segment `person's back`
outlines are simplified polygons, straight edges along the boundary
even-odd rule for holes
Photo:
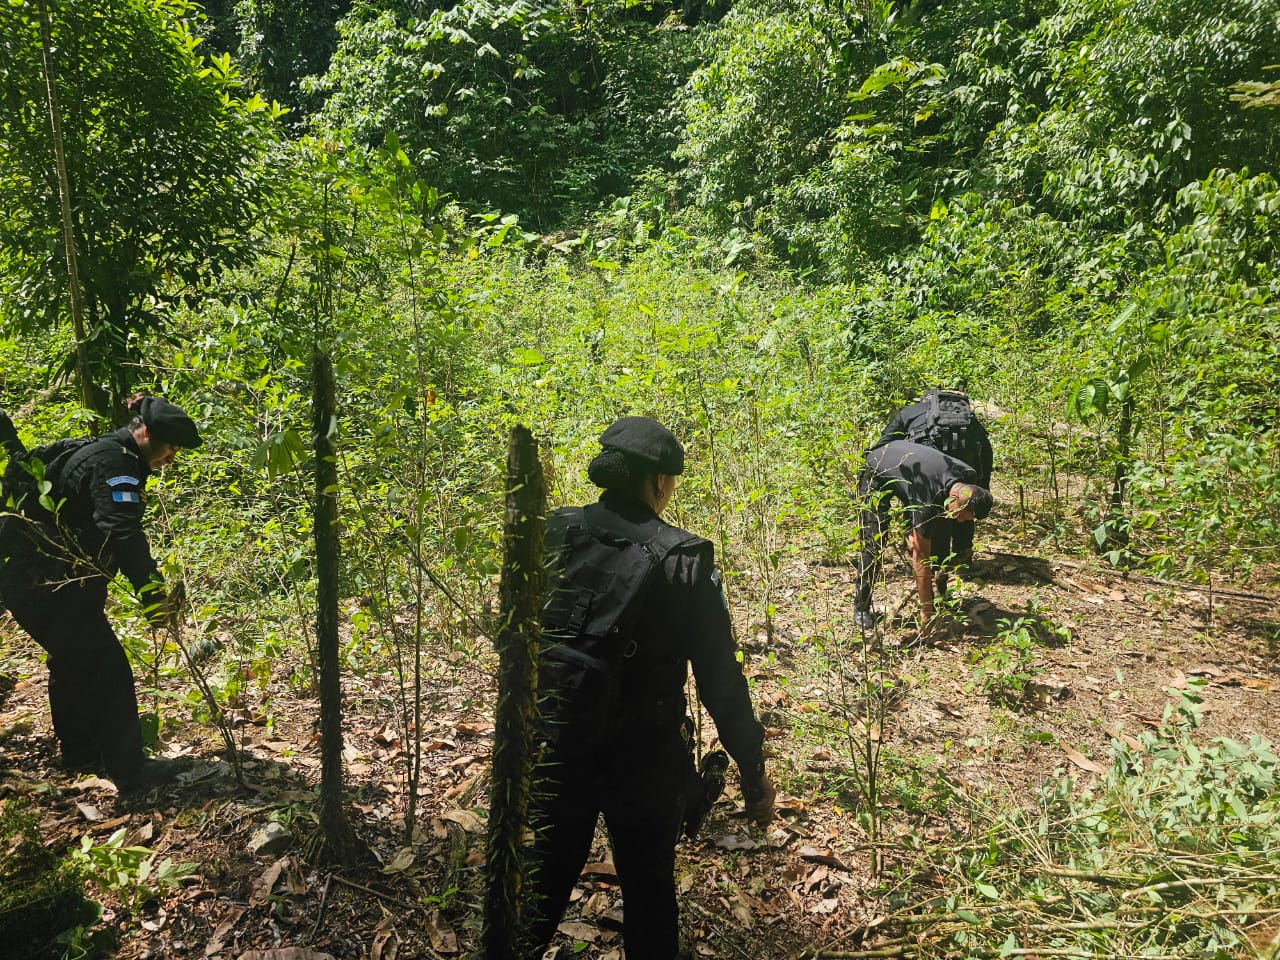
[[[885,427],[872,449],[900,439],[929,446],[956,458],[972,467],[977,473],[977,484],[989,489],[993,465],[993,452],[987,430],[973,412],[969,399],[962,391],[935,388],[924,393],[920,399],[901,408]]]
[[[624,549],[618,554],[646,563],[626,546],[643,543],[657,560],[638,598],[634,621],[620,614],[601,616],[616,623],[621,656],[616,716],[559,708],[557,697],[571,697],[584,672],[561,671],[554,663],[610,659],[597,642],[598,625],[589,630],[591,649],[586,658],[562,651],[539,674],[552,688],[539,690],[549,706],[542,727],[543,752],[533,776],[535,841],[529,855],[531,873],[525,914],[528,920],[526,957],[539,958],[549,943],[590,849],[599,815],[604,815],[626,904],[624,939],[629,956],[668,960],[676,955],[678,917],[673,874],[675,842],[683,824],[688,785],[697,778],[683,730],[686,715],[685,680],[692,663],[700,698],[711,713],[724,744],[739,765],[749,814],[764,821],[772,815],[773,789],[763,770],[763,729],[754,716],[719,586],[711,543],[663,523],[660,516],[674,490],[674,476],[683,471],[683,450],[671,432],[648,418],[626,418],[607,429],[588,475],[605,490],[597,504],[557,512],[547,526],[552,574],[551,635],[544,639],[544,651],[575,642],[565,624],[590,622],[594,597],[617,597],[608,586],[623,576],[603,559],[593,567],[573,564],[562,552],[575,537],[601,535]],[[557,733],[553,726],[567,717],[593,729]],[[577,582],[563,583],[559,570],[576,570]],[[590,530],[572,534],[567,528],[580,524]]]
[[[939,514],[951,486],[957,483],[977,483],[978,472],[967,463],[926,445],[905,440],[895,440],[872,448],[866,452],[865,465],[872,488],[892,494],[910,511],[912,526],[921,526]]]

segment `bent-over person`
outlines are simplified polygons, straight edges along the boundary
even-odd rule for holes
[[[872,629],[876,619],[872,609],[872,592],[879,570],[886,534],[895,501],[905,510],[908,548],[919,602],[922,637],[929,638],[935,611],[935,575],[942,576],[944,563],[951,554],[955,530],[987,516],[994,504],[989,490],[977,484],[977,472],[965,463],[925,445],[899,440],[872,447],[859,474],[857,493],[861,503],[861,547],[855,607],[855,622],[861,629]]]

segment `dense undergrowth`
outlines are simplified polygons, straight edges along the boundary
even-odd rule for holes
[[[1280,527],[1280,334],[1275,110],[1242,111],[1230,92],[1280,59],[1280,8],[1268,0],[1185,6],[1164,0],[930,4],[744,1],[724,9],[600,9],[594,4],[358,6],[326,40],[334,67],[311,80],[265,75],[315,112],[269,137],[260,100],[223,100],[254,118],[239,175],[255,183],[253,234],[205,258],[233,268],[179,281],[129,243],[116,275],[148,277],[90,341],[117,380],[165,393],[196,413],[210,442],[153,482],[150,530],[168,576],[186,579],[196,628],[224,647],[210,678],[223,704],[265,697],[282,670],[300,692],[314,680],[308,371],[315,346],[334,358],[339,386],[339,484],[347,622],[343,666],[352,676],[395,674],[400,698],[385,710],[409,740],[433,705],[413,699],[423,670],[486,669],[502,515],[501,471],[508,428],[525,423],[538,438],[554,504],[593,497],[583,473],[600,431],[616,416],[648,413],[675,428],[690,452],[673,519],[716,540],[731,595],[748,598],[751,619],[771,631],[787,560],[848,562],[859,532],[851,491],[862,451],[899,404],[927,386],[968,384],[996,445],[994,526],[1019,529],[1022,541],[1180,580],[1240,579],[1275,560]],[[1199,743],[1185,703],[1156,733],[1118,744],[1106,773],[1088,791],[1066,779],[1047,784],[1028,808],[993,797],[952,796],[948,809],[973,846],[923,852],[946,889],[907,925],[913,954],[1023,955],[1032,943],[1051,953],[1214,955],[1244,948],[1243,918],[1274,896],[1275,761],[1264,744]],[[0,398],[30,443],[89,429],[96,421],[50,371],[71,369],[75,344],[67,324],[35,325],[23,276],[54,269],[58,218],[49,186],[0,173],[4,195],[38,200],[3,228],[32,242],[0,249]],[[174,659],[121,594],[117,623],[130,650],[155,679]],[[31,102],[6,117],[0,152],[44,142],[41,112]],[[186,703],[143,698],[175,726],[207,709],[194,690]],[[238,53],[250,78],[271,60],[260,30]],[[220,91],[240,83],[229,59],[211,67]],[[273,35],[285,13],[244,4]]]

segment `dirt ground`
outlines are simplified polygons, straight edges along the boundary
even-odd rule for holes
[[[880,742],[885,760],[882,847],[906,836],[931,837],[939,822],[930,804],[930,786],[944,776],[953,789],[1023,797],[1060,769],[1088,778],[1114,736],[1157,724],[1173,689],[1204,680],[1205,737],[1273,737],[1278,722],[1276,648],[1280,643],[1280,580],[1273,570],[1236,585],[1178,586],[1125,576],[1079,556],[1051,560],[1037,547],[994,535],[978,554],[974,581],[961,587],[961,618],[932,645],[912,644],[913,630],[894,619],[865,653],[850,621],[854,573],[850,566],[791,562],[774,583],[773,636],[751,616],[758,584],[739,585],[731,596],[755,700],[770,732],[771,767],[780,786],[779,817],[767,831],[746,825],[735,781],[712,813],[699,841],[682,843],[677,864],[684,933],[694,958],[791,958],[865,939],[860,936],[894,894],[893,881],[871,876],[867,821],[848,773],[850,747],[866,729],[857,685],[868,667],[895,681]],[[464,956],[477,942],[490,745],[493,656],[485,648],[452,652],[434,662],[427,692],[420,821],[411,844],[403,837],[405,747],[394,720],[395,693],[386,663],[346,682],[346,757],[354,826],[378,862],[342,873],[316,865],[305,854],[313,827],[320,765],[315,702],[298,696],[283,669],[259,686],[250,684],[235,713],[247,784],[237,786],[213,728],[185,719],[166,749],[195,759],[179,785],[149,796],[123,799],[106,780],[60,772],[44,693],[45,671],[33,643],[0,617],[0,670],[15,681],[0,707],[0,794],[31,797],[49,848],[65,850],[87,835],[99,843],[123,827],[134,842],[198,869],[183,885],[138,908],[96,889],[122,958],[195,957],[258,960],[350,960]],[[621,896],[601,835],[562,928],[558,956],[620,960]],[[1000,629],[1000,621],[1022,615],[1065,629],[1035,645],[1036,683],[1025,696],[1000,704],[973,686],[971,661]],[[911,611],[906,570],[889,562],[887,608]],[[283,845],[252,853],[252,835],[271,819],[284,825]],[[190,683],[177,676],[165,685],[185,693]]]

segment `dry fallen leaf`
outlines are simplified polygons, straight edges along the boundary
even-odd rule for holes
[[[811,874],[803,881],[803,889],[805,893],[811,893],[814,887],[826,880],[829,872],[827,866],[819,866],[813,870]]]
[[[577,921],[565,921],[558,925],[557,930],[574,940],[589,942],[593,942],[601,936],[602,932],[596,925]]]
[[[97,822],[102,820],[103,816],[95,805],[86,803],[76,802],[75,806],[86,820],[93,822]]]
[[[399,947],[399,938],[394,929],[392,917],[384,917],[375,927],[370,950],[370,960],[396,960]]]
[[[331,954],[300,947],[287,947],[267,950],[251,950],[241,954],[238,960],[336,960]]]
[[[389,874],[400,873],[408,869],[413,863],[415,859],[415,853],[412,847],[405,846],[399,849],[395,854],[390,862],[383,866],[381,872],[385,874]]]
[[[580,877],[584,879],[611,882],[617,882],[617,872],[614,864],[605,862],[593,862],[585,865],[580,872]]]
[[[728,850],[746,850],[755,849],[757,845],[755,841],[748,838],[740,837],[736,835],[725,835],[718,838],[714,841],[715,846]]]
[[[233,908],[228,916],[217,926],[205,948],[204,956],[211,957],[221,952],[224,947],[224,943],[245,912],[244,908]]]
[[[813,846],[805,845],[797,850],[798,855],[806,861],[823,864],[841,870],[847,871],[851,869],[841,861],[830,848],[818,848]]]
[[[249,902],[249,906],[259,906],[267,902],[286,864],[286,859],[279,859],[268,866],[261,876],[252,882]]]
[[[479,818],[471,811],[460,809],[456,809],[441,814],[441,819],[456,823],[469,833],[478,833],[482,831],[483,826]]]
[[[438,909],[430,911],[427,924],[427,932],[432,946],[438,953],[447,954],[458,953],[458,947],[457,936],[441,913]]]
[[[611,905],[611,896],[606,892],[602,890],[591,895],[581,906],[580,913],[583,918],[595,918],[601,916],[607,912]]]
[[[1079,752],[1064,744],[1062,747],[1064,753],[1072,764],[1086,771],[1100,774],[1104,772],[1105,768],[1099,764],[1083,755]]]

